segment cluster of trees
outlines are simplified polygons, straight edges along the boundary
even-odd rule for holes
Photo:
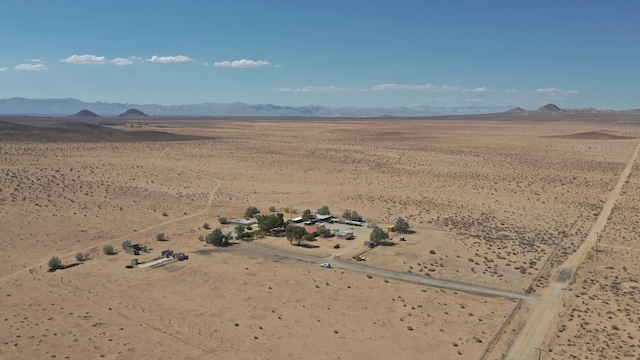
[[[250,206],[245,210],[244,217],[247,218],[253,218],[255,214],[261,213],[260,212],[256,207]]]
[[[293,225],[286,226],[286,224],[282,212],[274,215],[262,216],[258,218],[258,228],[260,233],[264,233],[277,228],[286,227],[285,234],[287,239],[291,244],[300,245],[304,241],[313,241],[313,235],[306,233],[304,227]],[[223,234],[221,229],[216,229],[210,234],[206,236],[206,242],[218,246],[226,246],[232,238],[231,233]],[[378,227],[375,227],[370,234],[370,242],[375,245],[384,245],[389,238],[389,233]],[[395,222],[392,231],[404,234],[410,232],[410,226],[407,220],[399,216]],[[246,232],[247,228],[243,225],[238,225],[234,228],[236,239],[251,238],[256,232]],[[342,218],[349,220],[361,220],[362,218],[358,211],[347,209],[342,214]],[[255,206],[249,206],[244,213],[244,218],[252,218],[260,212]],[[329,229],[321,227],[317,230],[317,235],[321,237],[329,237],[331,233]],[[310,209],[305,209],[301,217],[304,222],[312,219],[313,214]],[[329,207],[325,205],[319,208],[315,213],[321,215],[331,215]],[[295,213],[295,210],[286,207],[283,212],[291,213]],[[221,217],[219,220],[221,224],[227,224],[228,222],[226,218]],[[271,213],[276,211],[275,205],[268,208]],[[202,228],[209,229],[209,225],[205,223]]]
[[[285,227],[284,215],[282,213],[278,213],[278,214],[266,216],[262,216],[258,218],[258,227],[261,231],[266,232],[276,228]]]
[[[231,232],[224,234],[220,228],[216,228],[209,234],[205,237],[205,241],[207,244],[211,244],[218,247],[223,246],[228,246],[230,241],[233,237]]]
[[[410,228],[410,226],[408,222],[404,219],[402,217],[398,217],[395,222],[393,229],[395,232],[404,233],[408,233]]]
[[[234,231],[236,234],[236,239],[243,239],[252,237],[252,233],[246,231],[245,225],[239,224],[235,226]]]
[[[331,232],[328,228],[322,227],[318,227],[317,234],[318,236],[323,238],[327,238],[331,236]]]
[[[308,221],[312,219],[312,214],[310,209],[305,209],[307,210],[304,210],[301,217],[302,219],[302,221]]]
[[[389,234],[381,228],[377,227],[375,227],[372,231],[370,235],[370,243],[374,245],[375,246],[382,245],[388,238],[389,240]]]
[[[285,235],[287,239],[291,244],[300,245],[307,234],[304,228],[304,227],[294,225],[290,225],[286,227]]]
[[[342,217],[343,218],[347,220],[361,220],[362,218],[355,210],[353,211],[348,209],[343,212]]]
[[[48,262],[48,265],[50,269],[54,270],[58,269],[62,267],[62,262],[60,258],[56,256],[52,256]],[[76,252],[75,259],[78,261],[83,261],[89,259],[89,254],[87,253],[78,252],[77,254]]]
[[[376,227],[371,231],[369,242],[375,246],[381,245],[385,245],[389,238],[389,234],[381,228]],[[409,222],[400,217],[396,219],[393,229],[395,232],[404,233],[408,233],[410,228]]]

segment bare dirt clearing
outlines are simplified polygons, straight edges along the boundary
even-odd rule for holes
[[[430,277],[537,295],[547,284],[555,266],[571,255],[584,240],[637,143],[640,125],[611,123],[372,120],[291,121],[223,120],[154,123],[150,119],[148,127],[129,132],[157,129],[183,135],[211,136],[213,140],[149,142],[0,143],[0,206],[3,253],[0,265],[0,358],[87,357],[128,358],[152,355],[156,358],[304,358],[312,348],[316,358],[423,358],[427,353],[436,358],[478,358],[516,303],[512,300],[481,297],[334,269],[270,256],[244,256],[206,245],[197,238],[211,232],[201,228],[205,221],[216,228],[218,217],[239,218],[248,206],[315,210],[325,204],[338,216],[345,208],[359,211],[368,223],[391,224],[399,216],[408,220],[415,232],[402,242],[393,234],[395,246],[379,247],[366,252],[366,265]],[[309,248],[292,247],[284,238],[267,238],[256,242],[324,257],[336,256],[345,261],[363,250],[371,228],[355,228],[356,240],[319,239]],[[119,250],[123,238],[153,247],[151,258],[166,248],[188,253],[191,259],[156,269],[124,269],[133,257]],[[633,247],[638,235],[624,227],[638,215],[631,195],[612,211],[620,225],[604,228],[603,245]],[[47,259],[56,254],[69,264],[76,252],[90,249],[92,259],[79,266],[54,273],[45,272]],[[594,132],[631,139],[558,138],[553,136]],[[504,335],[490,358],[500,358],[514,332]],[[104,243],[110,243],[120,252],[112,257],[101,254]],[[155,242],[155,234],[163,232],[168,242]],[[633,289],[631,276],[623,282]],[[633,261],[633,254],[619,260]]]

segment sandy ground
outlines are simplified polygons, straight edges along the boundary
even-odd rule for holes
[[[558,313],[562,302],[563,293],[566,292],[565,287],[575,274],[575,270],[583,263],[589,252],[598,245],[598,238],[607,222],[624,186],[627,182],[636,159],[640,150],[640,143],[636,148],[620,176],[615,188],[611,191],[598,217],[585,240],[575,252],[569,256],[565,262],[559,267],[553,276],[553,280],[541,295],[529,318],[509,351],[509,359],[532,358],[544,338],[549,332],[551,325]]]
[[[637,248],[638,200],[640,188],[639,172],[637,160],[634,168],[623,188],[605,228],[599,232],[596,245],[591,247],[584,263],[578,268],[574,277],[567,288],[559,315],[541,348],[550,352],[548,358],[559,359],[573,358],[598,359],[621,358],[639,358],[640,316],[639,306],[640,272],[636,264],[640,255]]]
[[[245,255],[214,248],[198,241],[204,221],[218,227],[217,217],[239,218],[248,206],[314,210],[327,204],[335,215],[346,209],[357,210],[369,224],[390,225],[399,215],[408,220],[414,231],[401,243],[393,233],[394,244],[364,252],[367,265],[536,295],[547,286],[553,270],[581,245],[637,143],[637,139],[553,137],[590,132],[639,137],[640,127],[630,124],[555,122],[549,123],[445,121],[235,121],[163,123],[165,131],[212,136],[213,140],[161,143],[0,144],[0,209],[3,252],[0,267],[0,357],[12,359],[53,358],[302,358],[341,359],[362,358],[479,358],[491,344],[488,358],[501,358],[526,314],[520,310],[506,328],[500,328],[517,303],[513,300],[481,297],[359,274],[281,258]],[[638,236],[629,223],[637,218],[637,176],[634,171],[620,201],[602,235],[603,252],[589,257],[578,277],[615,258],[615,272],[633,268],[635,252],[618,252],[617,247],[632,247]],[[356,240],[319,239],[313,248],[296,248],[280,237],[255,241],[268,246],[345,259],[363,252],[371,228],[355,228]],[[119,249],[124,239],[153,247],[150,259],[166,248],[187,253],[191,259],[156,269],[124,269],[133,257]],[[47,260],[54,255],[71,264],[77,252],[89,252],[92,258],[81,265],[52,273],[45,272]],[[569,327],[558,339],[546,343],[554,357],[562,351],[586,357],[583,346],[568,347],[565,335],[577,333]],[[606,333],[622,334],[613,330],[583,336],[606,356],[616,353]],[[120,253],[109,257],[101,253],[103,244],[112,244]],[[156,243],[155,234],[163,232],[170,240]],[[637,339],[637,326],[623,335]],[[585,303],[573,304],[564,306],[583,310]],[[631,273],[619,284],[635,282]],[[586,300],[567,294],[569,301]],[[626,327],[620,314],[617,327]],[[637,356],[637,346],[626,349]]]

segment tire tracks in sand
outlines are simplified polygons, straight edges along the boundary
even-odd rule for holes
[[[508,350],[506,359],[523,360],[536,358],[537,350],[542,344],[561,308],[566,285],[573,276],[576,269],[584,260],[587,254],[597,243],[597,237],[606,224],[623,187],[627,181],[640,150],[640,143],[639,143],[621,175],[616,185],[609,195],[599,215],[586,238],[576,252],[571,255],[556,271],[553,280],[541,295],[538,302],[532,304],[533,308],[520,332]]]
[[[148,226],[144,228],[133,231],[117,238],[111,239],[100,244],[95,245],[76,251],[62,255],[61,258],[74,256],[78,252],[85,252],[107,245],[113,245],[135,235],[153,230],[165,226],[203,215],[208,211],[209,211],[213,203],[215,193],[220,189],[221,182],[219,179],[213,178],[194,171],[186,170],[181,170],[187,173],[206,178],[215,183],[215,184],[211,190],[206,204],[204,208],[198,212],[170,220],[164,221],[157,224]],[[9,279],[39,266],[46,265],[48,261],[44,261],[8,274],[0,278],[0,282],[3,282]],[[170,165],[161,161],[162,156],[171,148],[167,147],[159,154],[156,160],[158,163],[164,166],[171,167]]]

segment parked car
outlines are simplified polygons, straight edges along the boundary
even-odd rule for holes
[[[328,263],[324,262],[326,263],[321,263],[320,266],[324,268],[331,268],[331,264],[329,263]]]

